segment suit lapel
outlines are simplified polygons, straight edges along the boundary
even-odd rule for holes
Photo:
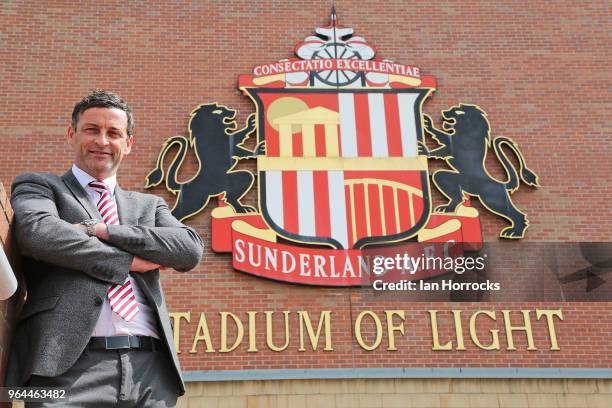
[[[120,224],[125,225],[136,225],[138,220],[138,214],[137,201],[132,198],[133,193],[124,191],[117,185],[115,188],[115,200],[119,214]],[[101,221],[101,217],[96,206],[92,203],[84,189],[73,174],[69,169],[62,177],[62,179],[79,203],[85,210],[91,218]],[[151,286],[142,274],[137,273],[132,275],[147,298],[151,305],[161,304],[161,299],[158,304],[151,293],[157,291],[153,291],[149,288],[156,286],[152,283]],[[146,276],[152,278],[152,272]]]
[[[86,192],[73,174],[72,170],[68,170],[62,177],[63,181],[72,193],[76,199],[89,215],[91,219],[102,220],[97,209],[88,197]]]
[[[138,215],[136,201],[132,199],[132,193],[122,190],[118,184],[115,188],[115,200],[118,208],[120,223],[123,225],[137,225]]]
[[[118,184],[115,188],[115,200],[119,214],[120,224],[123,225],[137,225],[139,213],[138,208],[138,200],[134,199],[132,192],[122,190]],[[145,274],[139,273],[133,273],[131,274],[144,294],[148,301],[149,305],[157,305],[161,304],[161,300],[156,300],[156,295],[157,291],[153,289],[156,281],[154,278],[155,274],[154,272],[149,272]]]

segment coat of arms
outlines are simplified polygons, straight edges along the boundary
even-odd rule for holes
[[[482,243],[478,210],[470,206],[470,197],[478,198],[484,207],[505,218],[512,224],[500,234],[506,238],[522,238],[528,225],[527,218],[513,205],[509,194],[517,189],[520,181],[532,186],[538,186],[537,175],[528,169],[517,145],[507,137],[491,139],[489,123],[483,110],[474,105],[461,104],[443,112],[443,129],[438,129],[423,111],[423,104],[436,87],[435,77],[420,74],[419,68],[386,60],[375,59],[375,48],[350,28],[342,26],[332,9],[330,23],[296,45],[295,57],[255,67],[252,74],[239,76],[239,89],[253,101],[256,112],[240,130],[235,120],[236,111],[217,103],[201,104],[191,114],[188,137],[176,136],[167,140],[159,155],[156,168],[147,177],[146,188],[165,182],[168,190],[178,196],[172,212],[182,221],[195,215],[216,199],[219,206],[212,211],[212,248],[218,252],[232,252],[235,269],[269,278],[297,283],[339,286],[361,285],[364,273],[369,273],[364,253],[371,248],[394,248],[403,252],[402,243],[462,243],[461,251],[478,249]],[[450,168],[433,173],[434,186],[450,201],[432,210],[428,164],[429,158],[445,160]],[[177,175],[181,162],[191,147],[200,162],[199,173],[186,183],[177,182]],[[491,145],[508,175],[508,182],[496,181],[484,169],[484,158]],[[241,159],[257,159],[257,175],[236,168]],[[258,190],[258,208],[244,203],[244,197],[256,182]],[[163,169],[164,156],[176,146],[178,150],[167,171]],[[515,153],[520,165],[518,173],[501,147]],[[425,139],[429,134],[437,148],[428,148]],[[252,136],[257,137],[251,148],[245,148],[245,142]]]

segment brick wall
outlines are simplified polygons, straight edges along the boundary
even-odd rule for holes
[[[177,408],[299,408],[314,407],[337,408],[408,408],[412,407],[425,408],[608,408],[612,399],[612,380],[544,379],[360,379],[356,380],[313,380],[189,383],[186,395],[179,400]]]
[[[46,3],[6,1],[0,9],[1,39],[0,139],[3,143],[0,178],[8,183],[23,171],[65,172],[72,161],[65,134],[73,104],[93,87],[116,89],[134,108],[136,124],[136,145],[119,172],[119,183],[126,189],[142,191],[145,176],[153,167],[162,142],[172,135],[185,134],[190,111],[200,103],[216,101],[239,110],[239,124],[255,109],[236,89],[237,76],[260,64],[291,57],[294,45],[329,20],[329,1],[288,2],[272,1],[175,2],[155,1],[131,3],[84,0],[76,6],[60,2]],[[439,88],[423,109],[438,119],[439,111],[459,102],[476,103],[488,113],[494,135],[509,136],[520,144],[529,166],[539,174],[543,188],[534,192],[522,187],[512,199],[532,220],[525,242],[609,241],[612,235],[611,182],[612,167],[608,102],[612,76],[605,62],[611,59],[609,23],[612,13],[607,1],[509,2],[455,1],[391,1],[387,2],[336,0],[339,19],[377,47],[377,56],[421,67],[424,74],[437,76]],[[186,370],[226,370],[280,368],[304,368],[470,366],[612,367],[610,328],[612,324],[611,303],[482,303],[478,304],[422,303],[373,299],[361,289],[319,289],[267,281],[233,271],[229,255],[214,255],[210,249],[210,207],[187,222],[206,240],[205,259],[192,273],[164,272],[163,282],[170,310],[210,314],[209,326],[219,332],[218,312],[308,310],[314,313],[331,308],[340,319],[333,334],[338,346],[333,353],[270,352],[248,353],[245,346],[227,354],[181,353],[181,361]],[[427,324],[411,329],[400,352],[366,352],[354,346],[350,318],[361,310],[404,309],[416,325],[428,308],[473,310],[477,308],[516,309],[537,307],[564,308],[565,321],[560,327],[561,352],[525,352],[524,337],[518,341],[516,352],[432,353]],[[482,210],[485,237],[492,242],[507,222]],[[550,270],[543,263],[525,271],[544,278],[537,287],[556,285]],[[188,349],[197,324],[185,325],[183,349]],[[195,159],[191,156],[181,180],[193,176]],[[495,176],[503,173],[491,156],[487,166]],[[160,188],[152,190],[172,203],[175,198]],[[508,253],[516,249],[516,243],[507,242]],[[248,197],[252,203],[257,195],[253,189]],[[442,204],[442,198],[435,195],[434,204]],[[526,288],[533,289],[533,282],[526,280]]]

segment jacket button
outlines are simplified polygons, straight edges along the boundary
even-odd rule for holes
[[[98,306],[102,305],[103,304],[103,300],[100,296],[96,296],[94,300],[95,305]]]

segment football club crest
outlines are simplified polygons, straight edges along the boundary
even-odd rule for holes
[[[280,236],[293,241],[322,244],[338,249],[359,249],[369,244],[395,242],[414,236],[425,224],[430,214],[430,204],[426,158],[418,155],[418,144],[422,142],[421,105],[428,93],[428,89],[328,89],[254,88],[244,86],[244,91],[255,100],[259,114],[260,137],[266,146],[266,153],[257,157],[259,192],[262,215],[269,226]]]
[[[254,67],[252,74],[239,76],[239,89],[254,102],[255,112],[240,130],[233,110],[218,103],[201,104],[191,114],[188,137],[176,136],[167,140],[159,154],[156,168],[147,176],[146,189],[163,183],[177,198],[172,214],[185,221],[216,201],[219,206],[212,211],[212,247],[215,252],[232,252],[234,268],[263,277],[295,283],[336,286],[361,286],[365,274],[370,274],[368,252],[372,248],[387,253],[424,252],[426,246],[454,253],[480,249],[482,239],[478,211],[470,206],[470,197],[478,198],[487,209],[507,219],[512,224],[500,234],[506,238],[522,238],[528,225],[527,218],[513,205],[509,195],[518,188],[519,182],[538,187],[537,176],[527,167],[518,146],[508,138],[491,138],[487,116],[478,106],[461,104],[444,112],[442,130],[435,127],[432,120],[422,112],[424,102],[436,88],[435,77],[423,75],[417,67],[375,58],[375,48],[351,29],[340,24],[333,9],[329,25],[295,45],[296,57]],[[432,210],[428,159],[444,159],[450,168],[433,173],[433,184],[449,202]],[[491,145],[509,177],[505,183],[491,177],[484,167],[484,156]],[[176,180],[181,164],[191,148],[200,164],[198,173],[186,183]],[[256,159],[257,174],[235,168],[241,160]],[[258,204],[244,203],[247,192],[256,184]],[[515,153],[520,165],[518,173],[501,148]],[[446,271],[420,271],[409,279],[423,279]],[[168,170],[164,170],[164,159],[169,151],[176,151]],[[427,148],[426,136],[436,143],[437,148]]]

